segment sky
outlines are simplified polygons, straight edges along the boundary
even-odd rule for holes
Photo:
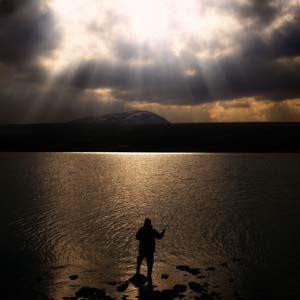
[[[126,0],[0,0],[0,123],[19,123],[62,122],[84,117],[131,110],[145,110],[155,112],[173,122],[255,122],[259,121],[288,122],[300,121],[300,0]]]

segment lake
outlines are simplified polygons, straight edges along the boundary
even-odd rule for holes
[[[71,296],[83,286],[102,288],[118,299],[124,294],[128,295],[128,299],[136,299],[139,291],[132,285],[122,294],[116,291],[116,285],[125,281],[135,273],[137,250],[136,232],[146,217],[151,218],[154,226],[159,231],[167,227],[164,239],[158,241],[153,274],[153,281],[157,289],[168,289],[176,283],[186,284],[192,281],[209,284],[209,289],[221,294],[224,299],[300,299],[300,154],[216,154],[86,153],[1,153],[0,185],[1,205],[1,295],[3,299],[61,299],[65,296]],[[176,269],[179,264],[201,269],[197,276]],[[194,299],[195,294],[188,289],[185,299]],[[69,275],[78,275],[78,280],[70,280]],[[161,279],[161,274],[169,274],[169,279]],[[145,262],[142,271],[146,272]]]

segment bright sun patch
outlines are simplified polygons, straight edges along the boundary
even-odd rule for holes
[[[162,39],[167,33],[169,25],[170,19],[167,4],[163,1],[156,1],[158,0],[148,1],[134,0],[130,1],[126,0],[122,0],[120,3],[120,9],[123,14],[128,21],[131,33],[139,40],[137,41],[143,42],[149,39],[152,40]]]
[[[189,45],[194,44],[196,56],[200,57],[214,55],[212,46],[216,41],[218,45],[217,53],[227,52],[234,34],[241,28],[238,20],[206,5],[202,5],[199,0],[112,0],[49,0],[49,6],[54,12],[63,37],[61,45],[53,61],[54,67],[57,71],[68,65],[74,65],[86,60],[103,58],[113,60],[118,59],[114,52],[116,42],[123,41],[140,51],[146,45],[151,48],[151,52],[157,55],[162,51],[169,52],[179,56],[182,51]]]

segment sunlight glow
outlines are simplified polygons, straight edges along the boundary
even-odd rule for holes
[[[123,41],[142,51],[144,46],[150,47],[153,54],[157,56],[163,51],[173,53],[178,56],[191,43],[195,43],[195,51],[199,52],[199,56],[208,56],[214,54],[211,45],[218,42],[218,53],[223,53],[230,45],[231,37],[241,28],[239,21],[219,10],[214,9],[196,0],[104,0],[48,0],[48,5],[57,18],[57,23],[63,38],[60,47],[52,59],[53,63],[49,61],[57,72],[64,67],[91,59],[108,59],[112,61],[118,59],[114,52],[117,42]]]
[[[121,9],[124,14],[128,19],[132,33],[139,41],[143,42],[149,39],[154,40],[163,38],[167,34],[170,18],[170,12],[168,11],[168,7],[164,1],[154,0],[150,1],[132,0],[130,1],[126,0],[122,0],[120,4]]]

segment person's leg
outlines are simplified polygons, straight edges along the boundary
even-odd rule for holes
[[[151,254],[147,254],[147,265],[148,271],[147,276],[148,280],[152,280],[152,272],[154,260],[154,253],[149,253]]]
[[[136,273],[138,275],[140,274],[140,270],[143,259],[143,257],[140,253],[137,257],[137,260]]]

